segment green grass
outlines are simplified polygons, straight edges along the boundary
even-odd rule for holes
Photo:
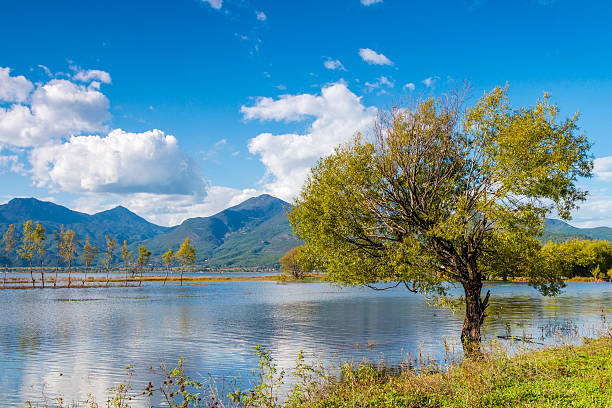
[[[478,361],[465,361],[446,372],[418,374],[411,372],[398,373],[392,370],[365,365],[357,367],[345,367],[340,380],[328,384],[320,393],[318,398],[300,406],[307,407],[515,407],[612,407],[612,338],[611,337],[588,341],[583,346],[568,346],[540,351],[524,353],[510,358],[501,353],[489,355]]]

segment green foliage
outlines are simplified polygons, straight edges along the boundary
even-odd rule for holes
[[[300,279],[304,277],[304,274],[312,272],[312,266],[309,262],[309,259],[306,257],[300,257],[304,247],[300,246],[294,248],[290,250],[278,260],[281,267],[281,271],[286,274],[291,276],[296,279]]]
[[[151,254],[152,253],[146,249],[148,248],[144,245],[141,245],[138,247],[139,251],[139,256],[137,262],[140,268],[142,269],[149,261]]]
[[[124,240],[124,241],[120,248],[121,252],[122,259],[124,264],[124,268],[127,270],[129,266],[133,261],[133,257],[134,257],[133,251],[130,251],[128,247],[127,240]]]
[[[559,243],[548,242],[542,249],[542,253],[549,268],[555,270],[561,276],[571,278],[580,276],[581,277],[593,276],[597,278],[602,271],[606,271],[612,267],[612,244],[606,241],[573,240]]]
[[[98,251],[98,247],[92,244],[90,240],[89,236],[87,236],[86,241],[83,247],[83,264],[84,262],[86,268],[89,268],[97,255]]]
[[[180,263],[182,266],[194,265],[196,258],[196,254],[195,249],[190,243],[190,239],[191,238],[187,237],[180,246],[179,250],[176,254],[176,258]]]
[[[541,270],[537,239],[546,216],[555,210],[564,219],[587,194],[576,186],[577,177],[591,176],[592,164],[589,154],[590,145],[585,136],[578,134],[577,115],[560,121],[558,107],[549,103],[546,95],[532,107],[510,108],[506,90],[499,87],[484,95],[472,108],[464,109],[462,95],[452,95],[444,99],[427,99],[413,109],[397,108],[381,115],[375,127],[373,141],[368,141],[359,135],[314,166],[289,218],[295,232],[305,243],[304,255],[317,269],[326,270],[330,279],[346,285],[372,284],[383,281],[403,283],[410,290],[434,297],[445,294],[444,282],[453,281],[463,284],[466,297],[466,317],[461,338],[472,343],[480,342],[480,330],[488,300],[480,298],[483,275],[507,274],[517,269],[545,294],[555,294],[561,286],[558,276],[547,269]]]
[[[21,248],[20,246],[19,251],[19,255],[31,264],[32,259],[36,250],[35,235],[35,231],[32,220],[28,220],[24,225]]]
[[[6,253],[7,261],[7,268],[13,250],[17,247],[18,239],[16,233],[16,228],[14,224],[10,224],[5,232],[3,236],[3,240],[4,248]]]
[[[173,249],[171,248],[161,256],[162,258],[162,260],[166,267],[166,269],[168,269],[170,264],[174,261],[175,257],[175,254]]]

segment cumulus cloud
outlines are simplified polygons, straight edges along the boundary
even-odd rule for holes
[[[393,65],[393,62],[384,55],[373,50],[368,48],[360,48],[359,53],[360,57],[366,62],[371,65]]]
[[[607,157],[598,158],[594,159],[594,168],[593,170],[595,177],[603,181],[612,182],[612,156],[605,156]]]
[[[377,3],[381,3],[384,1],[382,0],[361,0],[361,4],[367,6],[369,6]]]
[[[266,14],[262,11],[256,11],[256,16],[257,20],[262,21],[266,21],[267,17]]]
[[[338,60],[329,59],[323,62],[326,69],[333,70],[341,70],[345,71],[346,70],[342,63]]]
[[[111,83],[111,79],[110,74],[104,71],[98,70],[79,70],[72,76],[75,80],[83,82],[90,82],[94,80],[102,83],[109,84]]]
[[[17,102],[21,103],[26,101],[33,88],[33,84],[23,76],[10,76],[10,68],[4,68],[0,67],[0,102]]]
[[[223,1],[224,0],[202,0],[204,3],[208,3],[211,7],[218,10],[219,9],[221,9]]]
[[[106,136],[75,136],[65,143],[35,148],[31,153],[32,175],[38,185],[75,193],[91,192],[108,193],[131,193],[176,194],[205,196],[207,184],[200,174],[200,169],[195,160],[180,150],[176,138],[159,130],[153,130],[141,133],[130,133],[116,128]]]
[[[276,135],[269,133],[263,133],[250,140],[248,148],[251,154],[259,155],[261,162],[266,166],[267,174],[271,179],[263,186],[273,194],[286,200],[293,200],[301,188],[311,167],[320,157],[330,154],[336,146],[348,140],[358,131],[366,131],[373,123],[377,110],[373,107],[366,107],[361,103],[361,99],[351,92],[344,83],[336,83],[323,88],[320,95],[305,94],[295,95],[285,95],[275,99],[264,97],[257,100],[254,106],[241,108],[244,118],[250,120],[254,119],[280,121],[300,121],[309,118],[313,119],[306,134],[296,134],[292,133]]]
[[[108,99],[97,88],[79,85],[64,79],[54,79],[37,88],[31,96],[31,104],[15,104],[8,108],[0,108],[0,145],[4,145],[20,147],[31,147],[49,143],[84,132],[96,132],[105,130],[105,122],[110,119]]]

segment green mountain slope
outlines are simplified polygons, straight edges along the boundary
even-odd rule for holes
[[[612,242],[612,228],[606,227],[584,228],[578,228],[570,225],[562,221],[554,219],[547,219],[544,228],[544,234],[539,238],[543,242],[551,241],[556,242],[562,242],[573,239],[587,239],[606,240]]]
[[[271,267],[277,264],[279,258],[290,249],[301,244],[293,235],[285,212],[291,205],[279,199],[265,194],[251,199],[209,217],[199,217],[186,220],[180,225],[144,242],[155,256],[159,256],[169,248],[177,249],[187,236],[196,249],[199,263],[206,263],[212,266],[250,266]]]
[[[149,222],[123,207],[119,207],[91,215],[71,210],[65,207],[53,203],[32,198],[15,198],[0,207],[0,234],[4,233],[9,224],[16,224],[18,231],[21,232],[25,221],[30,220],[41,223],[45,227],[49,242],[52,240],[51,234],[54,229],[59,231],[62,225],[67,229],[71,229],[75,231],[78,238],[83,243],[88,235],[94,244],[101,248],[105,246],[105,234],[117,238],[118,243],[124,240],[133,243],[142,241],[169,230],[169,228],[156,225]]]

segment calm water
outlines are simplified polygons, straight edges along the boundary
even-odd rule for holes
[[[185,357],[187,372],[193,376],[210,373],[218,377],[248,376],[257,363],[252,347],[259,343],[270,350],[281,367],[293,367],[298,349],[303,349],[307,356],[324,356],[345,359],[399,361],[409,353],[414,356],[419,350],[437,356],[442,355],[444,337],[456,343],[462,323],[461,313],[453,314],[450,310],[428,306],[422,297],[400,289],[381,292],[358,288],[340,289],[324,283],[302,283],[222,282],[224,283],[117,288],[0,290],[0,406],[23,406],[26,400],[39,402],[62,395],[66,401],[83,400],[90,391],[100,399],[108,394],[107,389],[125,379],[124,367],[129,364],[137,366],[133,383],[138,390],[148,381],[159,379],[158,369],[161,361],[172,367],[181,355]],[[526,285],[501,285],[492,287],[492,305],[483,330],[487,339],[506,334],[540,337],[555,329],[569,333],[589,333],[612,320],[612,284],[572,283],[557,298],[544,298]]]

